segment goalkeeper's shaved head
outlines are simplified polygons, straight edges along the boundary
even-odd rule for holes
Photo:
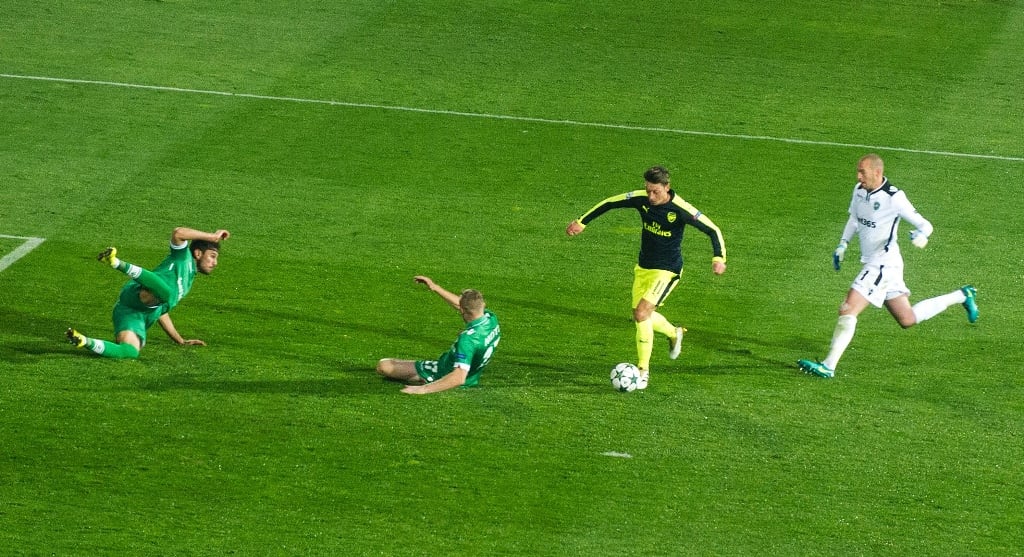
[[[862,187],[868,191],[873,191],[881,186],[885,182],[884,173],[884,164],[881,158],[877,154],[871,153],[861,157],[858,161],[857,166],[857,178]]]
[[[865,162],[869,164],[871,168],[884,171],[884,163],[882,159],[879,155],[872,153],[862,156],[859,162]]]

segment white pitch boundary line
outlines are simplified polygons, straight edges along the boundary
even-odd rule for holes
[[[26,255],[45,241],[46,238],[14,236],[0,234],[0,238],[11,239],[25,240],[20,246],[10,253],[0,259],[0,272],[1,272]]]
[[[705,131],[556,119],[421,108],[326,100],[197,89],[93,80],[9,74],[0,73],[0,78],[16,79],[103,86],[231,97],[355,108],[362,108],[512,121],[661,133],[730,139],[773,142],[806,145],[864,149],[871,151],[886,151],[949,157],[996,160],[1001,161],[1024,162],[1024,157],[1018,156],[992,155],[854,143],[812,140],[761,135],[735,134]]]

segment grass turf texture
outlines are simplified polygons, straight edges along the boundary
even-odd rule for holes
[[[795,359],[822,356],[855,262],[836,275],[828,262],[842,225],[860,147],[803,144],[45,81],[2,78],[0,165],[5,171],[0,233],[48,240],[0,275],[0,439],[0,544],[16,553],[655,554],[1014,554],[1024,545],[1021,420],[1020,214],[1013,203],[1024,177],[1024,162],[883,150],[890,176],[937,227],[927,251],[903,247],[915,301],[972,282],[979,287],[982,319],[970,327],[957,307],[911,331],[901,331],[883,311],[867,311],[835,380],[821,382],[798,373]],[[615,2],[557,3],[350,2],[326,9],[319,3],[82,2],[49,7],[15,0],[1,34],[4,73],[453,111],[1022,157],[1024,9],[1019,2],[783,3],[680,3],[671,10],[642,2],[627,11]],[[603,197],[639,186],[640,171],[657,162],[672,168],[677,189],[723,227],[730,253],[728,274],[711,277],[707,241],[697,233],[686,239],[687,272],[664,313],[690,329],[681,359],[670,363],[659,348],[649,390],[622,396],[607,384],[607,370],[634,355],[627,297],[638,234],[635,215],[611,213],[571,241],[562,232],[566,223]],[[170,345],[156,327],[139,362],[106,362],[60,345],[65,326],[109,337],[109,311],[123,278],[92,260],[105,245],[116,245],[127,260],[150,266],[160,260],[172,225],[231,229],[217,273],[201,279],[173,315],[180,331],[211,346],[185,349]],[[479,287],[502,320],[505,339],[480,388],[420,398],[406,397],[371,373],[377,357],[435,357],[459,329],[458,317],[410,279],[428,273],[448,288]]]

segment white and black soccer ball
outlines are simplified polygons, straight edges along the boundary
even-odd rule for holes
[[[611,384],[617,391],[624,392],[630,392],[636,390],[640,381],[640,371],[633,363],[618,363],[611,371],[610,376]]]

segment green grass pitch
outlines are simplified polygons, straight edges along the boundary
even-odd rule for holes
[[[1024,409],[1020,191],[1024,180],[1024,3],[1012,0],[782,2],[446,1],[234,1],[36,2],[8,0],[0,26],[0,258],[32,237],[46,240],[0,271],[0,546],[6,554],[111,555],[1011,555],[1024,553]],[[926,251],[902,239],[913,301],[972,283],[979,288],[980,322],[970,326],[957,308],[903,332],[884,311],[867,310],[834,381],[817,380],[794,368],[800,357],[822,357],[856,262],[836,274],[830,267],[859,157],[872,150],[886,158],[887,173],[937,229]],[[649,390],[620,395],[607,382],[611,366],[635,358],[628,294],[638,241],[636,216],[610,212],[576,239],[564,235],[566,224],[602,198],[640,186],[642,170],[655,163],[671,168],[675,190],[720,224],[730,252],[728,273],[712,277],[708,241],[692,231],[685,241],[686,272],[663,312],[690,331],[677,362],[656,349]],[[183,335],[208,341],[207,348],[174,347],[156,327],[137,362],[102,361],[61,343],[65,327],[109,338],[111,306],[123,279],[93,259],[108,244],[143,266],[159,262],[173,225],[232,230],[215,275],[200,278],[173,317]],[[378,357],[435,357],[461,328],[457,315],[411,279],[425,273],[450,288],[478,287],[503,322],[503,343],[479,388],[411,398],[371,372]]]

